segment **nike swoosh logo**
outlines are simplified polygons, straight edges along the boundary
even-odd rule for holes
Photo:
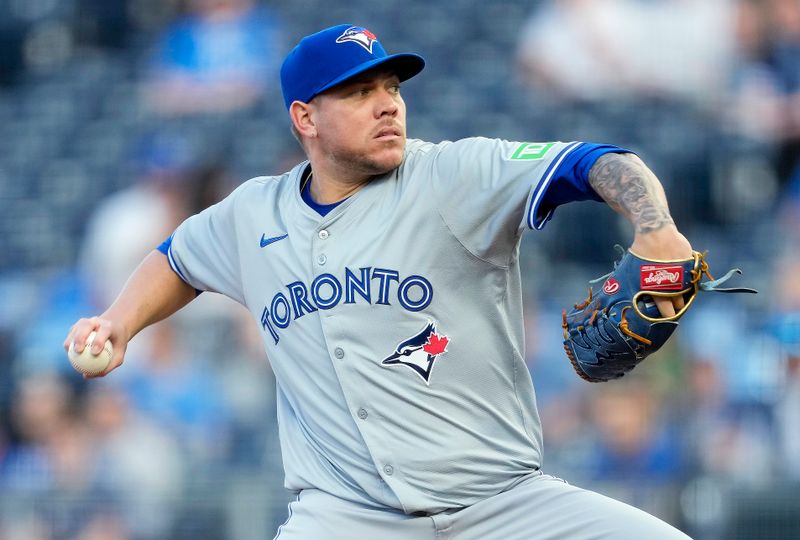
[[[279,241],[288,237],[288,233],[281,236],[266,238],[263,233],[260,242],[260,247],[263,248],[275,242]]]

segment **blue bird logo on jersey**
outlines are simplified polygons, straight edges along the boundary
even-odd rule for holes
[[[382,365],[401,365],[410,368],[428,384],[435,360],[442,354],[446,352],[450,339],[446,336],[436,333],[436,322],[429,321],[423,330],[417,334],[401,342],[396,348],[394,353],[382,361]]]
[[[377,37],[371,32],[365,28],[356,26],[351,26],[341,35],[336,39],[336,43],[355,42],[367,50],[372,55],[373,42],[377,41]]]

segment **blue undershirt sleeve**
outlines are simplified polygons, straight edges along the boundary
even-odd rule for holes
[[[536,229],[541,229],[552,216],[556,207],[569,202],[587,200],[604,201],[590,185],[588,179],[589,171],[600,156],[609,153],[632,153],[631,151],[612,145],[604,144],[584,143],[569,154],[557,168],[550,181],[543,196],[534,210],[535,219],[534,223]]]

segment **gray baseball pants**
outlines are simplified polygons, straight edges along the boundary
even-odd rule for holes
[[[466,508],[425,516],[406,515],[398,511],[372,508],[340,499],[318,490],[303,490],[297,500],[289,504],[290,516],[277,532],[276,540],[604,540],[687,540],[688,536],[657,518],[636,508],[594,492],[574,487],[550,475],[540,475],[527,480],[511,489]]]

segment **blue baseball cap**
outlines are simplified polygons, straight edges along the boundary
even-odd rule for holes
[[[425,60],[419,55],[412,53],[404,53],[388,55],[374,34],[363,27],[347,24],[343,24],[328,28],[303,38],[298,44],[286,57],[281,67],[281,84],[285,104],[288,110],[294,101],[308,102],[317,95],[367,70],[383,65],[393,70],[402,82],[416,75],[424,68]]]

